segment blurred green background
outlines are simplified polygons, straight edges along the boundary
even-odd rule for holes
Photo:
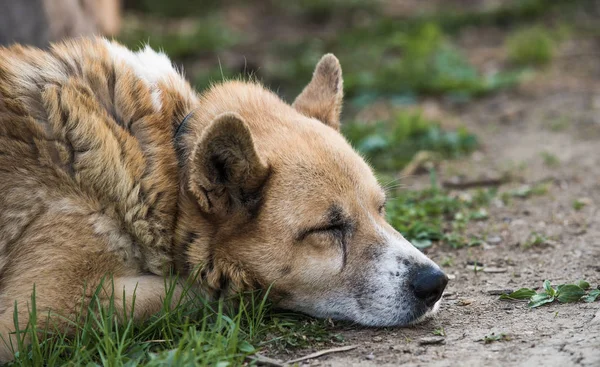
[[[187,77],[200,91],[213,82],[235,77],[257,78],[290,102],[309,80],[315,64],[323,53],[332,52],[340,59],[344,72],[346,99],[344,114],[344,131],[353,144],[366,155],[380,171],[393,171],[403,168],[419,150],[435,151],[450,159],[470,152],[477,148],[477,138],[464,129],[440,128],[444,121],[431,121],[417,110],[401,108],[417,104],[425,98],[436,98],[450,104],[462,104],[482,96],[514,87],[550,63],[560,45],[571,37],[587,32],[595,32],[595,18],[587,15],[598,12],[597,2],[587,0],[451,0],[441,1],[399,0],[395,1],[375,0],[265,0],[259,1],[125,0],[124,29],[118,39],[134,49],[144,43],[163,50],[182,67]],[[382,109],[399,110],[391,116],[376,109],[382,104]]]

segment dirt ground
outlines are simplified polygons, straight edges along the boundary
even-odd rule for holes
[[[554,284],[571,283],[584,278],[595,287],[600,282],[600,82],[599,43],[574,40],[564,45],[553,64],[516,90],[473,101],[457,107],[438,100],[424,103],[425,112],[442,116],[446,121],[460,121],[477,133],[483,146],[481,150],[465,160],[446,163],[439,170],[442,179],[458,175],[474,178],[510,172],[514,180],[501,187],[501,191],[548,181],[549,189],[546,194],[513,200],[508,206],[497,200],[489,207],[489,220],[474,223],[468,231],[488,239],[483,245],[458,250],[440,246],[427,252],[439,264],[450,257],[452,264],[443,268],[451,278],[439,314],[432,320],[411,328],[371,329],[346,326],[337,330],[345,339],[344,345],[357,345],[356,349],[303,362],[313,366],[396,366],[511,366],[515,365],[572,366],[600,366],[600,303],[552,304],[529,310],[524,303],[500,301],[494,291],[518,289],[522,287],[539,288],[546,278]],[[528,248],[524,244],[532,232],[542,233],[549,239],[546,243]],[[439,345],[422,345],[421,339],[432,337],[435,329],[443,329],[445,336]],[[407,187],[425,187],[429,182],[428,177],[410,177],[403,180]],[[481,339],[493,333],[504,333],[511,339],[485,344]],[[500,273],[472,270],[472,260],[483,264],[485,268],[501,268]],[[478,52],[490,52],[490,47],[481,48],[471,44],[468,51],[475,60]],[[544,161],[544,154],[554,155],[560,163],[551,165]],[[578,212],[572,207],[576,199],[589,204]],[[301,355],[313,352],[309,350],[297,353]]]

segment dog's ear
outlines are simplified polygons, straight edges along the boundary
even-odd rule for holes
[[[334,128],[339,130],[340,126],[340,118],[343,96],[343,83],[341,66],[337,58],[332,54],[326,54],[321,58],[314,71],[312,79],[302,92],[296,99],[292,105],[296,110],[305,115],[317,119]]]
[[[192,154],[189,178],[189,188],[196,198],[202,210],[207,213],[221,215],[229,214],[237,210],[242,209],[250,213],[260,204],[261,189],[269,174],[269,167],[257,154],[250,130],[239,115],[231,113],[227,113],[218,116],[206,129],[202,134]]]

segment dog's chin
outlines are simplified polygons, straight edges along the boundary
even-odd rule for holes
[[[432,319],[439,310],[441,302],[440,298],[434,305],[431,309],[419,317],[418,317],[408,324],[411,326],[419,324],[428,320]]]
[[[379,309],[357,308],[341,302],[325,302],[317,306],[313,305],[307,307],[307,303],[299,303],[281,302],[276,305],[281,308],[303,313],[318,318],[329,318],[342,321],[347,321],[368,327],[405,327],[418,324],[430,319],[438,312],[441,302],[441,298],[430,308],[419,302],[410,308],[400,312],[395,313],[393,309]],[[332,307],[332,303],[339,306],[344,305],[341,307]]]

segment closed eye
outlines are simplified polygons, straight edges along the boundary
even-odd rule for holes
[[[336,237],[341,237],[345,232],[348,226],[342,223],[340,224],[330,224],[322,226],[312,228],[305,230],[298,235],[298,240],[302,240],[308,236],[312,234],[319,234],[319,233],[332,235]]]
[[[311,234],[328,234],[343,242],[345,236],[351,232],[353,228],[353,222],[351,221],[349,216],[345,215],[343,209],[338,205],[332,204],[325,215],[322,224],[307,228],[307,229],[300,231],[296,237],[296,241],[301,241]]]
[[[378,213],[381,215],[385,215],[387,201],[383,200],[385,201],[379,205],[381,206],[378,207]]]
[[[318,235],[320,234],[325,235],[335,240],[335,243],[339,245],[342,251],[342,266],[340,272],[345,268],[347,260],[347,247],[346,240],[347,236],[352,229],[352,225],[348,223],[340,223],[336,224],[330,224],[322,226],[311,228],[301,232],[297,238],[298,241],[302,241],[304,239],[308,236],[313,234]]]

